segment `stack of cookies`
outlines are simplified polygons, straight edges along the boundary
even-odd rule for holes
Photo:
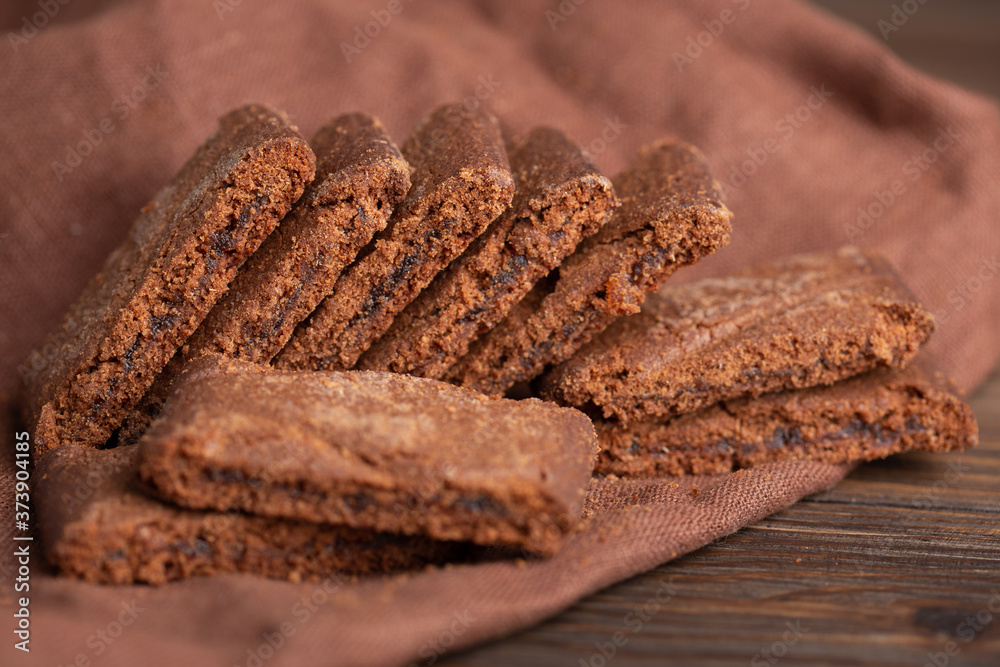
[[[143,211],[127,237],[31,360],[25,414],[34,431],[42,535],[49,560],[65,572],[93,581],[158,583],[192,575],[239,572],[296,580],[345,573],[383,572],[471,558],[484,549],[552,555],[578,526],[585,492],[594,469],[601,474],[650,475],[719,471],[795,455],[850,461],[913,448],[954,449],[974,442],[974,422],[962,402],[904,367],[932,329],[931,320],[879,260],[848,249],[834,255],[797,258],[724,280],[660,288],[668,276],[728,243],[731,216],[700,152],[678,141],[649,145],[613,181],[600,174],[577,143],[544,126],[507,142],[492,115],[448,104],[427,114],[399,150],[375,117],[352,113],[331,120],[307,143],[279,111],[256,105],[223,116],[219,128]],[[504,398],[528,392],[549,400]]]
[[[41,465],[41,526],[48,559],[62,571],[91,581],[160,583],[189,576],[239,572],[296,580],[407,569],[470,559],[488,548],[549,555],[555,553],[578,524],[597,449],[594,427],[581,412],[535,399],[523,401],[490,398],[474,391],[434,381],[388,373],[287,371],[208,353],[190,362],[176,379],[160,414],[137,445],[104,450],[67,446],[45,453]]]
[[[730,276],[665,287],[646,303],[639,315],[622,319],[541,379],[539,393],[552,401],[579,407],[593,416],[601,448],[596,471],[605,474],[640,476],[719,473],[771,461],[802,458],[838,463],[873,459],[908,450],[942,451],[961,450],[976,444],[977,428],[972,412],[949,388],[945,379],[909,364],[934,329],[933,317],[917,302],[882,257],[847,246],[835,252],[790,257]]]

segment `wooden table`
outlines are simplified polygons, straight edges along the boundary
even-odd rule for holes
[[[638,665],[848,665],[1000,667],[1000,367],[970,400],[980,423],[981,445],[968,453],[949,455],[910,454],[863,466],[832,490],[812,497],[712,545],[584,599],[549,621],[517,635],[443,660],[445,665],[590,665],[594,667]],[[888,45],[919,67],[995,96],[1000,96],[1000,11],[1000,3],[969,1],[923,4],[904,30],[892,35]],[[876,35],[877,18],[889,15],[893,1],[821,0],[823,4]],[[666,585],[673,596],[653,614],[643,612],[643,605]],[[627,645],[615,647],[611,640],[616,631],[626,631]]]

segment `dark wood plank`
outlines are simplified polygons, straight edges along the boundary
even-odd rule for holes
[[[998,512],[997,482],[1000,478],[1000,449],[985,441],[978,447],[969,452],[940,455],[918,453],[908,454],[864,465],[831,490],[812,497],[815,502],[837,502],[925,509],[979,510],[986,512]]]

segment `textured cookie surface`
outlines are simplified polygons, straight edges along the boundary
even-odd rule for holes
[[[166,187],[145,207],[124,242],[110,256],[65,317],[62,324],[31,357],[26,420],[38,426],[35,442],[41,452],[64,442],[90,447],[102,445],[143,395],[161,369],[212,308],[247,257],[254,252],[298,198],[313,175],[315,159],[307,144],[280,113],[262,106],[248,106],[222,116],[218,129]]]
[[[349,114],[335,118],[319,129],[310,143],[318,159],[316,178],[274,232],[243,265],[227,291],[157,379],[119,433],[119,443],[128,444],[138,438],[161,407],[171,383],[187,361],[209,351],[255,362],[268,363],[287,342],[295,327],[331,292],[340,274],[375,233],[384,228],[393,209],[409,188],[409,168],[377,118],[361,114]]]
[[[511,206],[453,262],[395,319],[386,334],[372,345],[354,367],[363,370],[387,370],[437,379],[467,351],[471,341],[494,326],[531,288],[535,282],[557,266],[585,238],[600,229],[618,204],[611,182],[597,171],[578,145],[553,128],[536,128],[509,152],[516,188]]]
[[[349,369],[376,338],[384,334],[394,318],[509,205],[515,188],[496,119],[482,112],[468,111],[461,103],[438,108],[419,121],[402,152],[411,166],[412,187],[384,229],[337,281],[332,293],[298,329],[275,360],[276,367],[288,369],[336,370]]]
[[[240,513],[185,510],[146,496],[135,484],[135,462],[137,447],[106,450],[68,448],[46,453],[36,473],[40,528],[47,559],[64,574],[90,581],[115,584],[147,583],[158,584],[193,576],[242,573],[294,581],[326,579],[335,574],[362,574],[421,568],[425,565],[466,558],[467,545],[313,523],[256,517]]]
[[[474,342],[467,353],[442,378],[492,394],[501,394],[517,382],[534,379],[548,366],[565,360],[619,316],[637,312],[647,293],[655,289],[678,268],[692,263],[728,242],[731,214],[722,202],[720,186],[712,178],[704,158],[694,147],[667,140],[645,148],[624,172],[614,179],[614,187],[623,204],[600,231],[584,240],[560,267],[537,285],[497,326]]]
[[[598,406],[605,416],[625,421],[686,413],[722,400],[829,383],[876,368],[905,366],[933,331],[933,317],[917,303],[883,258],[847,246],[836,252],[794,256],[728,277],[666,286],[647,300],[640,314],[621,319],[544,378],[542,395],[572,406]]]
[[[318,160],[317,177],[291,212],[238,273],[229,290],[184,347],[189,358],[208,350],[255,362],[269,362],[285,344],[295,328],[331,291],[342,270],[355,258],[359,250],[385,227],[393,210],[409,189],[409,167],[377,118],[361,114],[350,114],[336,118],[321,128],[310,142]]]
[[[978,428],[971,409],[938,379],[926,376],[912,367],[905,370],[878,370],[827,386],[785,391],[754,398],[725,402],[665,421],[652,420],[625,424],[611,420],[595,420],[601,450],[595,472],[625,476],[647,476],[720,473],[765,462],[792,459],[807,459],[835,463],[875,459],[911,450],[935,452],[966,450],[977,442]]]
[[[379,372],[282,372],[238,360],[202,356],[178,379],[159,419],[141,440],[140,476],[158,496],[191,508],[239,509],[262,515],[337,524],[487,544],[505,544],[553,554],[577,521],[596,452],[592,423],[581,412],[538,400],[516,401],[494,398],[432,380]]]

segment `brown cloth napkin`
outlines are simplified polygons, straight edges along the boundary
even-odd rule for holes
[[[213,128],[219,114],[246,102],[265,102],[287,110],[307,136],[331,115],[354,110],[376,113],[400,142],[418,116],[444,100],[491,107],[515,133],[543,123],[563,129],[589,148],[599,166],[613,175],[644,143],[674,134],[701,147],[724,185],[736,218],[731,245],[675,280],[718,274],[785,253],[832,248],[850,242],[884,251],[939,322],[926,354],[965,388],[974,388],[1000,355],[1000,281],[997,277],[1000,122],[995,104],[914,72],[859,32],[793,0],[688,0],[669,3],[499,0],[477,2],[189,0],[73,3],[66,0],[30,0],[4,5],[0,63],[0,386],[4,451],[15,443],[11,406],[20,384],[17,366],[58,320],[144,205]],[[4,664],[69,664],[80,657],[98,664],[390,664],[425,659],[533,624],[589,592],[683,554],[839,481],[849,467],[790,462],[699,481],[700,495],[664,482],[595,483],[591,523],[551,561],[503,562],[353,583],[333,579],[324,587],[233,577],[184,582],[158,589],[101,587],[55,578],[42,565],[37,543],[31,544],[31,662],[11,648],[12,617],[1,623]],[[13,469],[7,459],[0,480],[0,543],[13,545]],[[17,571],[5,546],[0,564],[0,599],[11,606]]]

